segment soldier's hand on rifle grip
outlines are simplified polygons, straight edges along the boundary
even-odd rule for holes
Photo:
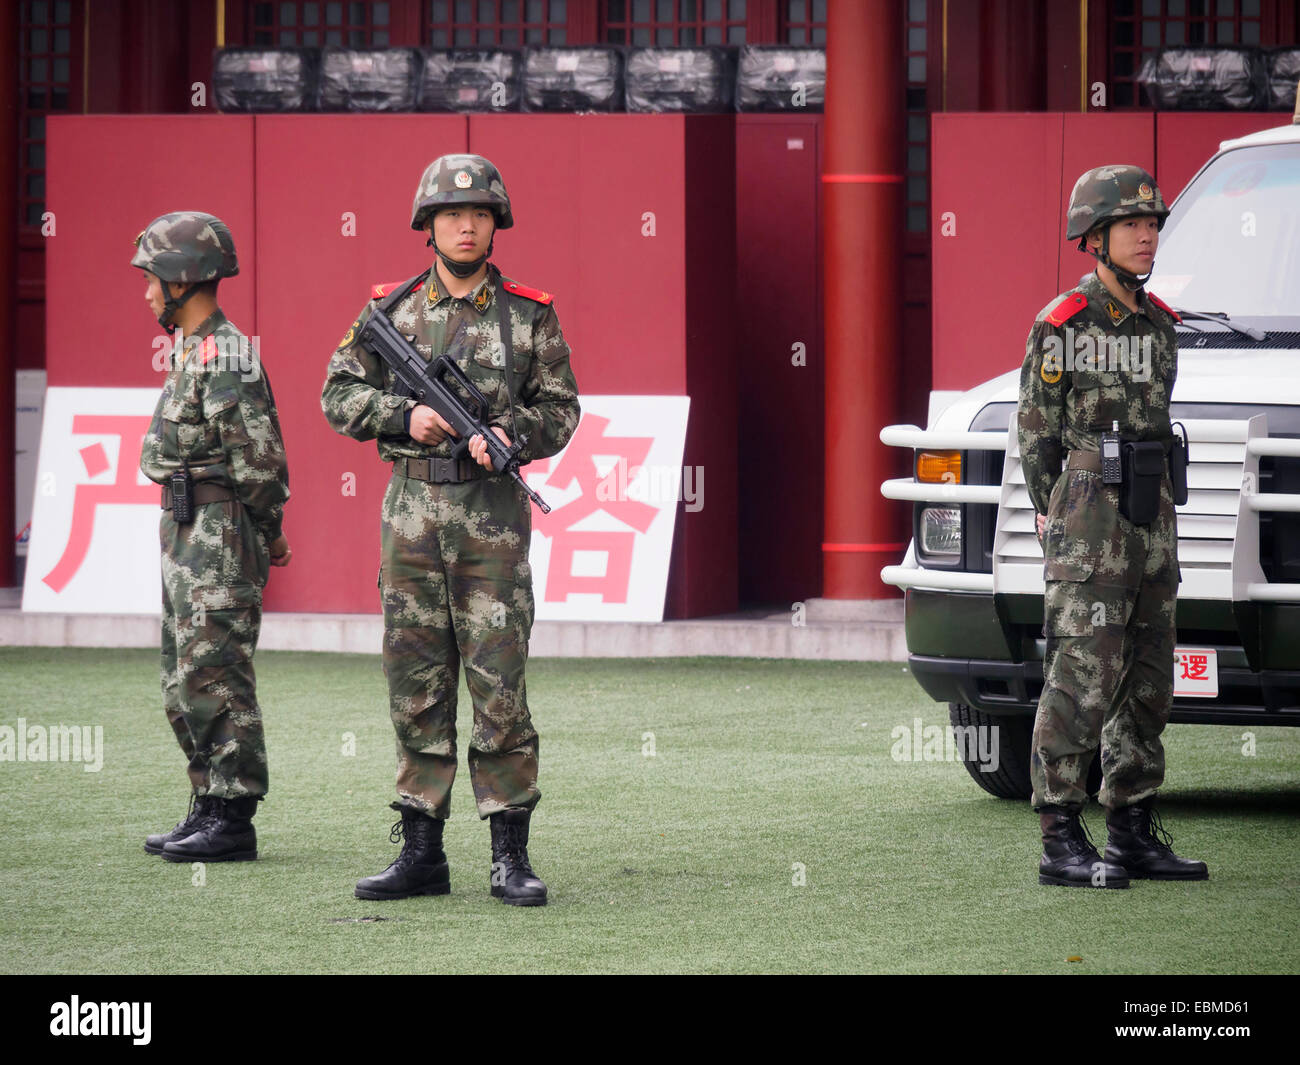
[[[429,445],[438,444],[449,436],[456,436],[454,430],[438,413],[428,406],[418,405],[411,412],[409,435],[418,442]]]
[[[492,461],[487,448],[487,443],[482,435],[477,434],[470,439],[469,446],[470,456],[481,465],[488,469],[492,469]],[[494,433],[508,448],[512,443],[502,429],[496,426],[492,427]]]

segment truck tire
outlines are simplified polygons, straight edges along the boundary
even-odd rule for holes
[[[995,771],[987,772],[982,769],[977,750],[969,751],[966,744],[960,747],[966,769],[979,786],[996,797],[1025,801],[1030,799],[1032,791],[1029,773],[1031,741],[1034,721],[1033,715],[991,715],[964,704],[949,703],[950,723],[955,728],[996,726],[998,765]],[[1095,797],[1101,785],[1100,755],[1094,758],[1088,774],[1087,789],[1089,796]]]

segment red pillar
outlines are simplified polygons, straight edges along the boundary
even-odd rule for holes
[[[824,596],[830,599],[896,598],[897,592],[879,581],[880,568],[898,561],[906,544],[901,541],[899,507],[879,496],[879,484],[896,474],[897,454],[879,442],[880,427],[898,420],[901,345],[904,82],[902,0],[830,0],[828,7],[825,142],[823,183],[824,293],[826,353]]]
[[[9,150],[2,155],[10,161],[0,167],[0,587],[12,587],[16,582],[14,543],[16,520],[15,493],[16,322],[18,193],[17,174],[19,104],[18,87],[18,5],[5,5],[0,21],[0,54],[11,58],[3,66],[4,74],[0,84],[0,144],[9,144]]]

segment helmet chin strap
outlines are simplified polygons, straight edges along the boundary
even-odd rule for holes
[[[174,321],[175,315],[180,309],[198,290],[198,285],[192,284],[178,299],[172,296],[170,290],[170,282],[162,281],[161,283],[165,299],[164,311],[158,317],[159,324],[164,328],[169,335],[175,333],[177,326]]]
[[[1154,269],[1154,259],[1152,263],[1152,269],[1145,275],[1137,275],[1119,266],[1112,261],[1109,255],[1109,225],[1103,229],[1100,253],[1088,246],[1088,251],[1103,265],[1113,272],[1122,285],[1129,291],[1134,292],[1140,291],[1149,279]]]
[[[478,271],[489,259],[493,251],[495,228],[493,237],[485,254],[469,263],[463,263],[452,259],[438,247],[431,232],[427,240],[427,246],[433,247],[438,258],[453,276],[460,278],[468,278]]]

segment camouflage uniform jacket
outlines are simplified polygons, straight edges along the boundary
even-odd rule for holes
[[[147,478],[162,485],[186,460],[196,481],[230,487],[257,527],[269,544],[281,535],[284,503],[289,499],[287,462],[273,394],[264,370],[242,333],[217,309],[184,341],[181,356],[169,371],[148,432],[143,441],[140,468]]]
[[[1018,436],[1022,467],[1031,500],[1038,514],[1047,514],[1049,497],[1069,450],[1100,451],[1100,434],[1117,421],[1124,440],[1170,440],[1172,431],[1168,409],[1177,369],[1176,315],[1158,299],[1143,293],[1135,313],[1114,297],[1095,272],[1086,276],[1076,288],[1058,297],[1039,313],[1028,337],[1020,381],[1018,420]]]
[[[501,428],[513,442],[496,299],[501,284],[508,285],[516,394],[514,405],[517,433],[528,438],[521,454],[524,462],[553,455],[566,445],[577,426],[580,413],[576,382],[569,364],[570,350],[564,339],[549,294],[517,285],[490,266],[486,277],[465,299],[451,297],[434,271],[390,312],[393,322],[404,336],[414,335],[417,351],[428,361],[446,350],[490,403],[490,423]],[[450,457],[455,441],[449,438],[436,445],[423,445],[407,435],[404,413],[416,403],[405,395],[382,359],[355,342],[378,302],[398,285],[379,285],[331,358],[321,398],[322,410],[334,430],[358,440],[377,439],[380,458],[387,463],[402,457]]]

